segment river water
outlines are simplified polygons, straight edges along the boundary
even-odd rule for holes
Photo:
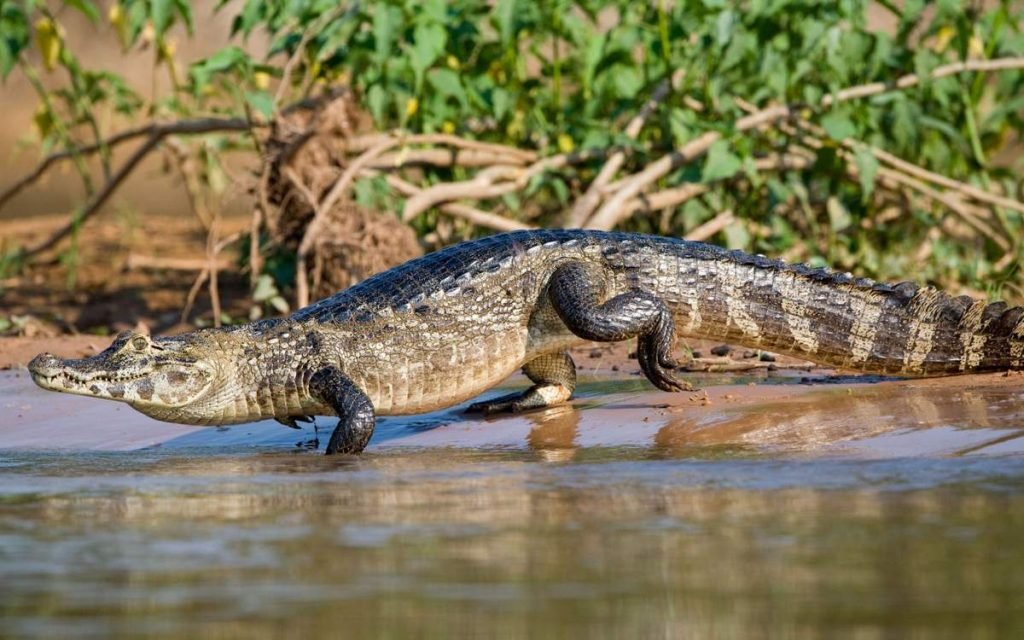
[[[520,418],[460,422],[447,414],[424,419],[385,419],[375,445],[361,457],[326,457],[294,445],[303,436],[274,425],[266,430],[194,431],[133,451],[112,451],[106,446],[0,448],[0,635],[14,637],[328,637],[676,638],[1024,638],[1024,454],[1017,444],[1024,432],[1019,384],[978,388],[926,386],[891,393],[885,385],[824,390],[705,414],[651,407],[649,396],[585,386],[575,408]],[[18,428],[9,411],[0,431],[14,439]],[[715,408],[730,394],[717,390]]]

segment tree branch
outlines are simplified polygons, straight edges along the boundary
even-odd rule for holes
[[[22,250],[19,257],[23,259],[34,256],[53,247],[61,240],[72,233],[77,226],[83,223],[97,212],[124,180],[150,151],[154,149],[160,142],[160,136],[150,136],[136,150],[104,186],[83,207],[80,213],[72,216],[72,221],[60,228],[46,239],[35,245]]]
[[[718,132],[710,131],[647,166],[644,170],[620,181],[620,187],[594,214],[585,226],[594,229],[612,229],[618,221],[624,204],[643,190],[675,169],[703,154],[711,145],[722,137]],[[873,83],[852,87],[824,97],[819,103],[819,107],[827,107],[839,102],[876,95],[892,90],[909,88],[919,83],[921,78],[911,73],[891,83]],[[973,60],[955,63],[938,67],[929,74],[930,78],[937,79],[965,72],[1024,69],[1024,58],[1002,58],[990,60]],[[744,117],[735,122],[734,132],[744,131],[788,117],[796,107],[779,105],[767,108]]]
[[[110,148],[140,137],[145,137],[161,139],[169,135],[195,135],[223,131],[247,131],[250,125],[244,118],[221,119],[217,118],[203,118],[192,120],[185,120],[168,123],[152,123],[139,127],[123,131],[113,135],[101,142],[74,149],[55,152],[47,156],[29,173],[7,187],[0,195],[0,208],[22,190],[40,178],[50,166],[59,161],[72,158],[76,155],[88,155],[96,153],[105,147]]]
[[[602,194],[601,190],[614,176],[621,167],[625,160],[626,154],[624,150],[617,150],[609,157],[582,197],[577,200],[569,214],[565,226],[572,228],[579,227],[583,225],[600,202]],[[650,98],[628,124],[623,132],[631,139],[636,139],[650,115],[654,113],[659,105],[669,94],[672,88],[682,76],[682,71],[677,71],[672,78],[666,78],[656,88]]]

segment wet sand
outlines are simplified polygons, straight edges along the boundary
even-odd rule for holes
[[[1024,453],[1024,375],[996,374],[925,380],[877,381],[819,375],[798,377],[791,372],[730,377],[708,374],[690,375],[699,391],[669,394],[654,390],[639,376],[595,370],[583,374],[575,397],[569,405],[518,415],[477,416],[464,413],[465,405],[423,415],[381,418],[369,452],[406,448],[526,448],[569,460],[581,449],[596,447],[642,447],[668,455],[697,456],[729,451],[736,455],[804,455],[882,457]],[[124,451],[153,447],[204,447],[226,451],[306,446],[320,434],[323,447],[335,421],[330,417],[317,418],[317,429],[290,430],[273,421],[223,428],[194,427],[157,422],[120,403],[46,392],[36,388],[25,371],[0,372],[0,449]],[[487,395],[496,395],[528,384],[520,375]]]

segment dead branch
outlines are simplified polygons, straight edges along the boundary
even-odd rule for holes
[[[614,227],[626,214],[624,207],[625,203],[639,195],[647,186],[666,175],[676,168],[695,159],[707,151],[722,135],[710,130],[677,150],[648,165],[645,169],[621,182],[621,187],[598,209],[585,226],[586,228],[608,230]],[[764,125],[789,116],[792,112],[790,107],[780,105],[768,108],[740,119],[735,124],[735,131],[744,131]]]
[[[920,77],[916,74],[907,74],[890,83],[877,82],[851,87],[823,97],[819,104],[823,107],[828,107],[835,103],[860,98],[867,97],[894,90],[900,90],[912,87],[920,83]],[[929,78],[934,80],[966,72],[986,72],[1003,70],[1024,69],[1024,58],[1012,57],[986,60],[967,60],[937,67],[928,74]]]
[[[847,148],[854,151],[861,150],[866,150],[882,162],[890,165],[894,169],[914,177],[942,186],[970,199],[1024,213],[1024,203],[1016,200],[985,191],[967,183],[928,170],[881,149],[854,139],[838,141]],[[819,127],[805,120],[795,122],[799,128],[809,132],[818,138],[824,138],[827,134]]]
[[[533,229],[534,227],[525,223],[510,219],[463,204],[451,202],[440,205],[440,210],[448,214],[465,220],[476,225],[500,231],[509,231]],[[413,197],[422,192],[420,188],[394,175],[387,175],[386,179],[389,185],[399,193],[408,197]]]
[[[584,195],[576,201],[567,219],[567,227],[574,228],[583,225],[600,202],[601,196],[601,189],[611,180],[621,167],[625,160],[626,155],[624,150],[617,150],[610,156],[590,185]],[[636,139],[647,120],[682,77],[682,71],[677,71],[672,78],[667,78],[658,85],[650,98],[628,124],[623,132],[631,139]]]
[[[480,171],[472,180],[439,184],[422,190],[407,200],[403,209],[402,220],[407,223],[424,211],[442,202],[470,198],[480,200],[499,196],[519,188],[515,180],[523,170],[513,167],[498,165]],[[510,179],[510,182],[496,183],[500,179]]]
[[[70,222],[56,231],[44,240],[30,247],[23,249],[20,254],[20,258],[29,258],[49,249],[73,232],[76,227],[82,224],[97,212],[119,186],[150,151],[156,147],[160,140],[160,136],[149,136],[125,162],[118,171],[83,207],[80,213],[73,215]]]
[[[737,219],[730,208],[717,214],[715,217],[693,229],[684,236],[684,240],[695,241],[704,241],[710,238]]]
[[[405,150],[382,154],[369,164],[370,168],[387,171],[418,166],[451,167],[457,166],[467,168],[486,167],[494,165],[525,166],[529,163],[520,156],[486,150],[452,148],[454,149],[427,149]]]
[[[653,183],[675,169],[705,153],[712,144],[721,138],[721,133],[707,132],[651,164],[641,171],[621,181],[621,186],[594,214],[586,224],[587,229],[612,229],[624,216],[623,205]],[[819,103],[820,107],[826,108],[836,103],[875,95],[889,91],[906,89],[919,83],[920,79],[916,74],[901,77],[892,83],[873,83],[852,87],[824,97]],[[971,60],[938,67],[929,74],[929,78],[936,79],[965,72],[1016,69],[1024,69],[1024,58],[1002,58],[990,60]],[[734,130],[738,132],[744,131],[786,118],[792,114],[793,107],[777,105],[752,113],[737,121]]]
[[[196,272],[209,268],[209,258],[173,258],[150,255],[130,253],[127,258],[124,269],[131,270],[158,270]],[[223,269],[230,267],[231,260],[222,259],[217,262],[218,268]]]
[[[140,127],[126,130],[113,135],[99,143],[91,144],[72,150],[65,150],[52,153],[45,158],[28,174],[7,187],[0,195],[0,207],[43,175],[52,164],[65,159],[69,159],[76,155],[88,155],[96,153],[105,148],[110,148],[141,137],[161,139],[169,135],[197,135],[221,131],[247,131],[250,125],[242,118],[203,118],[192,120],[185,120],[168,123],[149,123]]]

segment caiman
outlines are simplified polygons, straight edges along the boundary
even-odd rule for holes
[[[289,426],[321,414],[340,417],[326,449],[327,453],[361,453],[374,433],[375,416],[427,412],[471,399],[521,369],[534,384],[523,392],[470,406],[477,411],[518,411],[563,403],[573,394],[577,372],[566,349],[586,341],[618,341],[636,338],[639,367],[655,387],[671,392],[688,386],[675,375],[672,351],[676,335],[712,339],[777,352],[839,368],[899,376],[930,376],[1017,369],[1024,367],[1024,308],[948,295],[908,282],[893,285],[694,242],[646,235],[568,230],[508,232],[456,245],[400,265],[285,317],[161,338],[127,331],[96,357],[66,360],[42,353],[28,365],[35,383],[47,389],[122,401],[156,420],[199,425],[225,425],[273,418]]]

